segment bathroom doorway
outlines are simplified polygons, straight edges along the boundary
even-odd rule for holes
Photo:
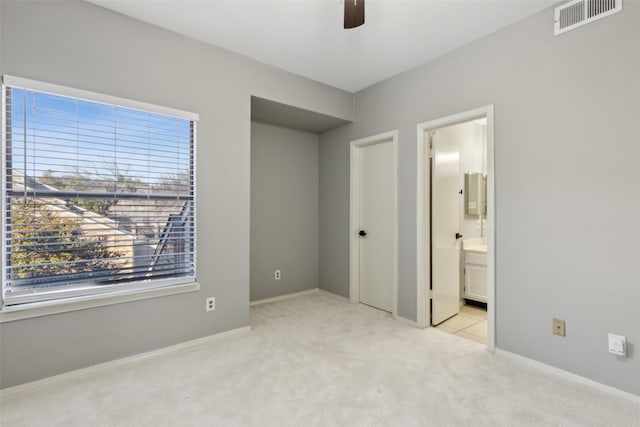
[[[486,344],[490,352],[495,348],[494,267],[494,243],[493,108],[489,106],[417,125],[418,127],[418,214],[418,248],[417,318],[419,327],[434,326],[451,333]]]

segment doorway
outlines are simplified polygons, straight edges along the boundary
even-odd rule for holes
[[[350,302],[365,304],[388,312],[397,317],[397,146],[398,135],[397,130],[352,141],[350,148],[351,161],[350,174]]]
[[[457,315],[464,303],[484,305],[486,309],[486,343],[489,351],[495,351],[495,302],[494,175],[493,105],[480,108],[417,125],[417,168],[417,324],[422,328],[437,325]],[[461,156],[460,147],[456,147],[455,135],[465,127],[460,124],[468,124],[470,130],[474,123],[485,125],[485,154],[482,169],[469,170],[468,164]],[[484,263],[484,274],[477,274],[480,261]],[[466,261],[475,263],[466,275]],[[476,295],[484,285],[484,299]],[[470,310],[463,310],[459,317],[467,317]],[[479,236],[475,236],[470,224],[480,232]],[[473,290],[467,282],[473,278]],[[475,293],[470,295],[467,289]]]

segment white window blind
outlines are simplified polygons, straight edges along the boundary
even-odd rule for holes
[[[5,88],[5,117],[3,227],[3,301],[6,306],[54,299],[164,286],[195,279],[195,221],[194,164],[195,120],[72,97],[7,84]]]

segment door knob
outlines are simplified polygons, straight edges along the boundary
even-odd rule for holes
[[[463,236],[462,234],[458,233],[456,233],[455,236],[456,240],[462,238]]]
[[[367,235],[366,231],[362,230],[360,230],[358,234],[359,234],[359,236],[363,237],[367,236]]]

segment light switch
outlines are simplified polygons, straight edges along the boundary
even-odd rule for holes
[[[627,337],[613,334],[608,334],[609,350],[610,353],[620,356],[626,356],[626,338]]]

